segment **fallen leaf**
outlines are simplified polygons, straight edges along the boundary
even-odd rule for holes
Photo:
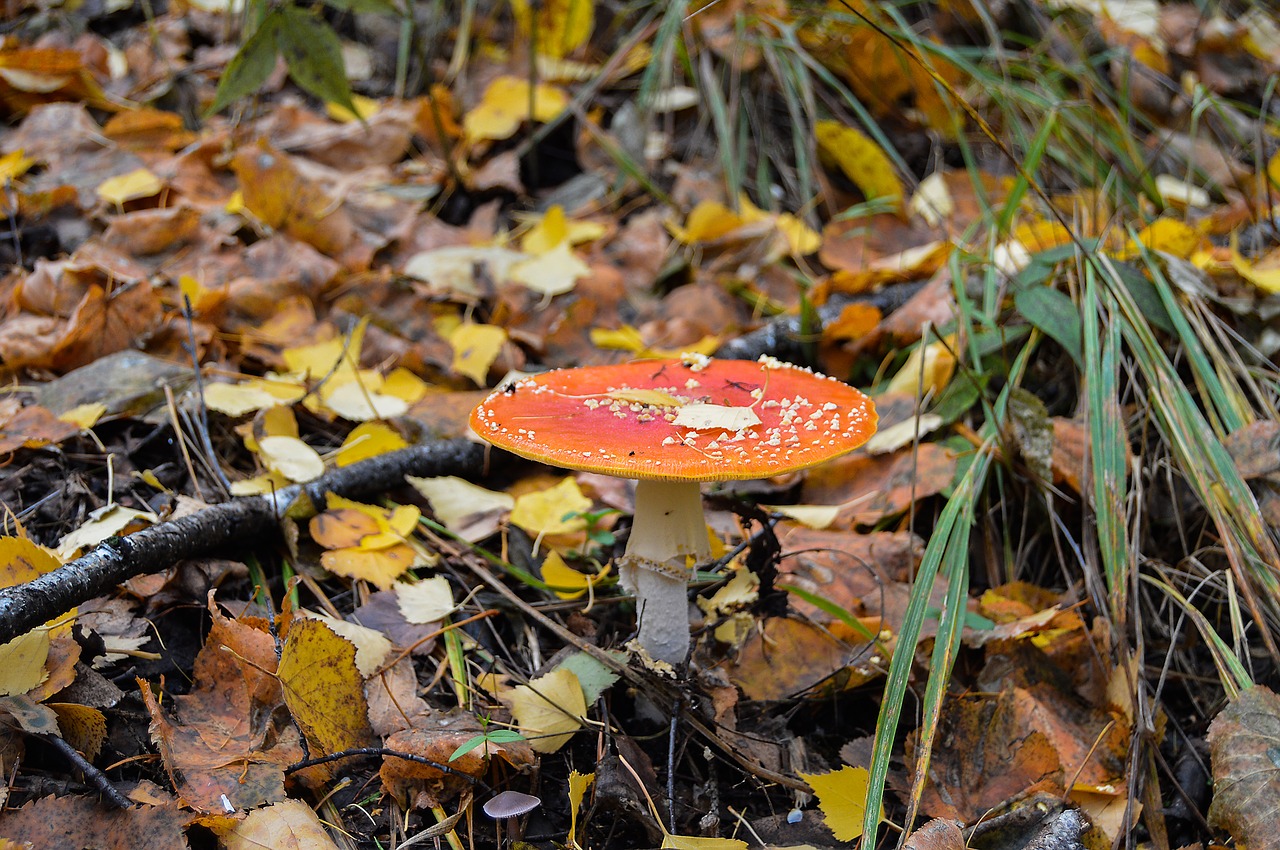
[[[553,753],[559,750],[582,725],[587,709],[584,695],[577,676],[569,670],[558,668],[545,675],[532,680],[526,685],[521,685],[501,695],[503,702],[507,704],[521,731],[535,752]]]
[[[300,850],[337,850],[338,846],[329,835],[319,817],[309,805],[300,800],[285,800],[248,812],[242,820],[231,821],[232,827],[228,829],[225,822],[213,828],[226,850],[261,850],[268,847],[286,850],[293,848]]]
[[[1211,752],[1214,792],[1209,811],[1210,823],[1229,832],[1238,843],[1254,847],[1271,846],[1275,836],[1274,803],[1280,783],[1280,767],[1277,763],[1277,755],[1280,751],[1280,697],[1265,686],[1258,685],[1241,691],[1213,720],[1208,735]]]
[[[502,76],[490,83],[478,105],[465,115],[464,130],[469,142],[506,139],[513,135],[522,123],[527,120],[542,122],[550,121],[566,108],[569,101],[562,89],[544,83],[531,87],[528,81],[514,76]]]
[[[163,190],[164,184],[155,174],[144,167],[124,174],[107,179],[98,186],[96,192],[103,201],[121,208],[126,202],[154,196]]]
[[[474,323],[462,323],[449,336],[449,343],[453,350],[452,368],[454,372],[469,378],[481,387],[487,386],[488,371],[496,359],[507,339],[506,331],[498,326]]]
[[[869,786],[869,771],[862,767],[845,766],[838,770],[822,774],[802,773],[797,774],[813,789],[827,825],[838,841],[854,841],[863,834],[863,823]],[[880,814],[881,821],[885,817],[882,808]]]
[[[576,515],[590,509],[593,501],[582,494],[573,476],[567,476],[552,487],[523,495],[515,499],[510,517],[512,523],[536,536],[568,534],[580,531],[586,526],[584,520]],[[575,514],[567,519],[564,517]]]
[[[295,618],[290,625],[282,647],[278,673],[286,705],[316,753],[327,754],[375,743],[368,723],[368,705],[364,694],[362,678],[356,666],[356,647],[318,619]]]
[[[268,469],[281,475],[291,482],[307,482],[320,477],[324,472],[324,462],[317,452],[298,438],[285,436],[269,436],[258,441],[260,458]]]
[[[515,501],[509,494],[489,490],[454,476],[427,478],[406,476],[406,481],[428,500],[438,521],[451,531],[470,542],[475,542],[488,536],[496,530],[498,522],[514,507]]]
[[[844,126],[835,121],[821,120],[815,124],[819,153],[825,165],[837,167],[855,184],[868,201],[883,200],[891,203],[896,211],[901,211],[904,197],[903,187],[890,160],[878,145],[858,129]]]

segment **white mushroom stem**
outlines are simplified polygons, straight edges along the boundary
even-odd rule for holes
[[[690,646],[687,587],[693,566],[710,558],[710,549],[698,483],[639,480],[636,487],[634,520],[625,554],[618,566],[623,585],[635,594],[639,620],[639,643],[655,658],[673,664],[684,664]]]

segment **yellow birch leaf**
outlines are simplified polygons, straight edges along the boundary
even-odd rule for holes
[[[542,255],[517,263],[510,268],[510,281],[523,285],[547,299],[572,291],[577,280],[590,274],[590,267],[578,257],[567,240]]]
[[[44,628],[39,628],[22,635],[0,646],[0,696],[10,696],[26,693],[44,682],[48,676],[45,666],[50,648],[50,632]]]
[[[26,173],[37,161],[24,155],[24,149],[18,149],[0,157],[0,182],[12,181]]]
[[[583,494],[572,476],[568,476],[551,488],[523,495],[515,500],[510,519],[512,523],[534,535],[552,535],[573,533],[584,529],[584,520],[579,516],[564,520],[566,514],[578,514],[591,508],[593,502]]]
[[[514,500],[509,494],[486,489],[454,476],[424,478],[405,476],[406,481],[428,500],[437,520],[454,533],[465,531],[468,524],[474,518],[488,514],[498,514],[510,511],[514,505]]]
[[[829,167],[838,167],[859,189],[868,201],[883,199],[891,201],[897,210],[901,212],[904,196],[903,187],[888,156],[872,139],[855,128],[844,126],[837,122],[827,120],[817,122],[815,129],[821,160]]]
[[[1126,255],[1132,256],[1138,254],[1138,245],[1143,245],[1149,249],[1164,252],[1183,259],[1188,259],[1200,248],[1204,241],[1200,233],[1183,221],[1173,218],[1164,217],[1155,220],[1136,235],[1136,241],[1130,241]]]
[[[321,565],[331,573],[355,580],[363,580],[384,591],[394,587],[399,577],[419,562],[418,553],[409,545],[401,543],[386,548],[378,549],[368,549],[357,547],[330,550],[321,554]]]
[[[537,4],[536,22],[528,0],[512,0],[511,5],[517,29],[526,44],[536,39],[537,54],[555,59],[561,59],[583,45],[591,35],[594,25],[594,0],[545,0]]]
[[[107,404],[100,402],[95,402],[78,405],[65,412],[58,417],[59,420],[73,424],[83,429],[92,428],[107,411]]]
[[[101,542],[124,532],[131,526],[140,527],[144,524],[153,524],[159,522],[159,516],[149,511],[141,511],[113,503],[97,509],[89,514],[89,520],[59,540],[58,552],[59,558],[68,559],[74,557],[77,551],[94,547]]]
[[[720,336],[709,335],[702,338],[698,342],[675,349],[650,348],[644,342],[639,331],[633,326],[625,325],[617,329],[592,328],[590,332],[590,338],[593,344],[602,349],[612,349],[628,351],[644,359],[663,359],[678,358],[685,354],[698,354],[711,355],[720,347]]]
[[[524,252],[536,255],[546,254],[568,240],[569,232],[567,220],[562,206],[557,204],[552,206],[546,213],[521,239],[521,248]]]
[[[580,774],[577,770],[571,770],[568,780],[568,797],[570,804],[570,826],[568,837],[570,845],[576,845],[576,830],[578,814],[584,801],[587,790],[595,780],[595,773]]]
[[[683,226],[668,222],[666,227],[676,239],[687,244],[710,241],[721,238],[742,226],[745,222],[744,218],[723,204],[712,200],[704,200],[699,202],[689,214]]]
[[[826,824],[839,841],[852,841],[862,836],[864,815],[869,782],[869,771],[861,767],[844,766],[839,770],[821,774],[799,774],[810,786],[816,795]],[[879,815],[883,820],[883,807]]]
[[[710,837],[686,836],[666,833],[660,846],[664,850],[747,850],[748,845],[745,841],[738,839]]]
[[[665,407],[682,407],[684,403],[675,397],[664,391],[655,389],[640,389],[624,388],[612,390],[604,395],[609,398],[627,403]]]
[[[225,850],[260,850],[267,847],[282,848],[307,848],[311,850],[337,850],[338,846],[329,835],[323,823],[313,809],[304,801],[291,799],[252,810],[241,820],[226,819],[213,827]]]
[[[307,482],[319,477],[324,473],[324,461],[315,450],[296,437],[286,436],[269,436],[259,440],[259,456],[267,468],[282,475],[292,482]]]
[[[452,370],[458,374],[471,379],[479,386],[486,386],[488,372],[507,339],[507,332],[498,326],[474,323],[465,323],[458,326],[448,338],[453,351]]]
[[[163,182],[154,174],[146,168],[140,168],[128,173],[109,178],[101,183],[96,190],[98,197],[108,203],[118,207],[129,201],[150,197],[160,193],[164,186]]]
[[[404,448],[410,445],[398,433],[384,423],[374,421],[360,424],[349,433],[335,457],[335,465],[340,468],[366,459]]]
[[[365,121],[377,114],[382,109],[379,101],[365,96],[352,93],[351,98],[352,105],[356,107],[354,112],[346,107],[336,103],[330,102],[325,103],[326,114],[333,120],[343,123],[350,123],[358,120]]]
[[[344,419],[355,422],[389,419],[404,415],[408,410],[409,404],[400,398],[370,389],[363,381],[350,381],[332,388],[323,398],[323,406]]]
[[[1255,261],[1251,261],[1242,256],[1238,249],[1238,238],[1234,233],[1231,238],[1230,253],[1231,265],[1240,276],[1258,288],[1270,294],[1280,293],[1280,253],[1272,252]]]
[[[542,578],[559,598],[567,600],[577,599],[585,595],[590,587],[608,575],[610,568],[607,564],[598,574],[590,575],[582,573],[568,566],[558,552],[551,550],[545,558],[541,568]]]
[[[403,367],[397,367],[386,376],[381,389],[382,393],[398,398],[411,405],[421,400],[428,393],[428,385],[414,373]]]
[[[775,225],[787,241],[791,254],[798,257],[802,257],[817,252],[821,246],[822,240],[820,234],[811,228],[800,218],[789,213],[780,213]]]
[[[276,492],[290,484],[289,480],[284,476],[272,470],[264,474],[241,480],[232,482],[230,489],[232,495],[238,496],[261,495]]]
[[[524,685],[518,686],[501,697],[507,704],[523,735],[529,739],[530,746],[538,753],[553,753],[563,746],[581,726],[587,710],[585,699],[578,677],[572,671],[561,667]]]
[[[392,644],[389,638],[380,631],[348,621],[336,619],[326,614],[306,612],[305,616],[319,620],[324,623],[336,633],[352,643],[356,648],[355,662],[357,669],[364,678],[372,676],[384,662],[392,649]]]
[[[324,342],[287,349],[281,353],[290,372],[316,380],[327,377],[327,382],[335,386],[341,385],[356,379],[361,354],[363,338],[370,318],[366,317],[358,322],[348,338],[337,337]]]
[[[425,624],[439,621],[454,611],[456,607],[448,580],[442,576],[435,576],[415,583],[398,583],[395,587],[397,606],[400,612],[407,622],[415,624]]]
[[[499,140],[511,137],[525,120],[543,122],[550,121],[567,107],[569,99],[563,89],[540,83],[531,89],[529,82],[514,76],[503,76],[494,80],[487,88],[480,103],[464,117],[464,130],[467,140],[472,143],[485,140]]]
[[[901,368],[889,382],[885,389],[885,393],[902,392],[918,398],[931,391],[935,397],[946,387],[955,370],[955,359],[948,347],[952,343],[939,341],[922,346],[918,346],[909,356]]]
[[[374,744],[374,737],[368,721],[368,705],[365,697],[362,678],[356,666],[356,647],[320,620],[296,616],[291,622],[281,650],[278,673],[287,708],[312,747],[312,754],[327,754]]]
[[[225,383],[213,383],[204,385],[204,404],[211,410],[233,417],[238,417],[250,412],[272,407],[278,404],[278,399],[261,387],[246,383],[233,384]]]

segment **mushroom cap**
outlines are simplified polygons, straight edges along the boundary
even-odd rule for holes
[[[809,467],[855,449],[874,434],[878,418],[871,398],[838,380],[766,356],[759,361],[720,360],[686,354],[684,358],[557,370],[525,378],[495,390],[472,413],[470,423],[475,432],[498,448],[554,466],[632,478],[671,481],[709,481],[763,478]]]
[[[521,816],[531,811],[541,804],[541,798],[513,790],[506,790],[496,795],[481,806],[488,817],[496,819],[501,819]]]

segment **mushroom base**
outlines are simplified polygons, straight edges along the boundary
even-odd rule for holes
[[[637,483],[634,520],[625,555],[619,562],[619,575],[625,587],[635,594],[639,621],[639,642],[654,658],[673,664],[684,664],[690,645],[687,585],[694,565],[710,558],[710,549],[698,483],[642,480]]]

